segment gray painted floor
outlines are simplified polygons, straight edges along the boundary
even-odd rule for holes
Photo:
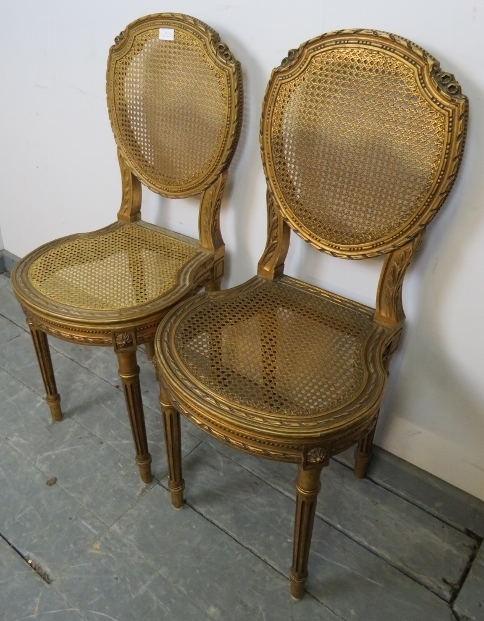
[[[43,397],[44,392],[29,334],[6,275],[0,275],[0,621],[95,621],[224,620],[419,621],[484,621],[484,503],[378,449],[366,480],[358,481],[352,475],[350,453],[341,456],[324,471],[312,544],[308,593],[299,603],[290,598],[288,576],[291,559],[294,466],[255,459],[221,445],[185,422],[183,443],[186,504],[182,511],[173,510],[166,487],[166,467],[154,372],[140,350],[146,420],[156,480],[149,486],[141,484],[133,458],[132,441],[113,352],[106,348],[86,348],[51,339],[53,361],[65,416],[61,423],[52,423]],[[52,485],[45,484],[54,477],[58,480]]]

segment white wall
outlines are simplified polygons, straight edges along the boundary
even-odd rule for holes
[[[481,266],[484,262],[484,176],[481,171],[484,158],[484,111],[481,97],[484,87],[484,0],[450,0],[262,0],[135,0],[19,0],[0,4],[2,35],[0,40],[2,93],[0,104],[2,150],[0,218],[6,250],[20,256],[56,236],[99,228],[114,220],[121,194],[115,151],[105,105],[105,63],[112,40],[130,21],[151,12],[172,11],[192,14],[213,26],[244,66],[245,120],[222,215],[222,225],[230,262],[225,286],[236,285],[254,274],[265,240],[265,188],[259,156],[258,127],[262,95],[272,68],[279,65],[287,50],[316,35],[339,28],[368,27],[394,32],[417,42],[440,60],[443,68],[455,73],[470,101],[471,113],[467,148],[461,174],[449,201],[431,227],[408,276],[403,294],[408,318],[404,342],[395,358],[377,437],[379,445],[483,499],[484,495],[484,384],[482,380],[484,289]],[[293,237],[286,272],[373,305],[380,261],[346,262],[319,254]],[[145,192],[144,218],[195,235],[197,216],[194,200],[176,204]]]

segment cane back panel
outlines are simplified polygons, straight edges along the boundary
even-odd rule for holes
[[[290,54],[273,73],[267,89],[261,125],[262,155],[269,187],[286,221],[300,235],[319,249],[348,258],[361,258],[391,251],[409,241],[430,221],[450,190],[461,159],[466,119],[466,101],[452,75],[440,71],[437,61],[420,48],[406,40],[386,33],[359,30],[331,33],[308,42]]]
[[[132,23],[119,36],[110,51],[107,74],[107,90],[109,114],[116,141],[125,160],[143,183],[156,192],[173,197],[194,195],[207,188],[228,164],[234,152],[240,127],[242,104],[240,66],[213,30],[198,20],[184,15],[160,14],[148,16]]]

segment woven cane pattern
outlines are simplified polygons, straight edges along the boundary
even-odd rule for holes
[[[314,56],[302,74],[281,86],[276,98],[272,120],[272,150],[277,182],[288,210],[300,225],[309,230],[314,238],[338,245],[358,245],[377,241],[398,231],[425,203],[439,172],[441,156],[444,150],[446,126],[444,114],[426,99],[419,89],[416,69],[387,52],[355,46],[326,50]]]
[[[228,85],[227,77],[209,58],[202,41],[192,33],[179,28],[174,28],[174,40],[160,40],[158,29],[148,30],[137,35],[129,52],[117,61],[114,76],[114,102],[116,115],[112,117],[115,131],[119,132],[121,142],[149,183],[156,188],[184,186],[208,171],[215,161],[226,138]]]
[[[36,259],[29,268],[29,279],[34,288],[53,301],[77,308],[96,310],[115,310],[137,306],[157,298],[175,287],[178,272],[198,251],[196,247],[156,231],[133,224],[126,224],[110,232],[85,236],[56,245]]]
[[[290,285],[291,279],[285,278],[278,281],[268,281],[262,286],[236,297],[211,297],[185,315],[177,329],[175,347],[185,367],[206,387],[229,401],[265,412],[297,416],[326,411],[343,403],[354,395],[363,382],[362,348],[373,326],[372,310],[338,302],[329,295],[311,293]]]

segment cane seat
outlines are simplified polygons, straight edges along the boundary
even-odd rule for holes
[[[162,298],[165,302],[169,293],[173,295],[182,269],[191,263],[210,260],[208,253],[203,252],[193,240],[142,222],[128,223],[118,222],[102,230],[57,241],[31,255],[31,259],[25,264],[26,278],[37,296],[49,299],[50,305],[69,313],[69,308],[103,312],[139,312],[139,307]]]
[[[184,306],[182,314],[173,313],[173,320],[165,328],[168,340],[164,343],[165,350],[177,355],[169,358],[169,371],[187,380],[187,386],[193,386],[202,400],[217,399],[212,405],[227,421],[232,420],[242,427],[245,419],[248,429],[260,420],[268,441],[276,433],[281,439],[286,433],[292,443],[294,433],[304,437],[306,430],[311,435],[323,433],[330,421],[343,427],[352,423],[351,404],[362,400],[378,402],[382,388],[377,367],[385,342],[392,330],[385,326],[376,326],[373,320],[374,310],[338,296],[331,295],[287,276],[271,281],[257,276],[224,296],[198,296],[189,307]]]
[[[441,70],[436,60],[418,46],[395,35],[369,30],[347,30],[323,35],[292,50],[270,77],[263,104],[260,136],[263,166],[267,182],[267,243],[254,278],[233,289],[199,296],[184,302],[168,313],[159,327],[155,342],[169,469],[169,487],[175,508],[182,506],[184,485],[181,468],[179,413],[225,444],[264,458],[295,463],[298,467],[291,593],[296,598],[303,597],[313,523],[322,470],[332,456],[356,444],[355,475],[365,476],[391,357],[398,343],[404,320],[402,286],[405,272],[427,226],[451,190],[462,156],[467,122],[467,102],[453,76]],[[374,309],[282,274],[292,230],[317,249],[350,260],[385,255]]]
[[[113,347],[117,355],[136,452],[136,460],[144,483],[151,481],[151,457],[148,449],[136,358],[136,347],[144,343],[149,359],[154,357],[153,339],[156,329],[164,314],[178,302],[205,288],[214,290],[220,288],[224,262],[224,246],[219,224],[220,207],[229,165],[239,138],[242,110],[242,90],[240,66],[216,32],[200,21],[185,15],[167,13],[147,16],[131,23],[115,40],[109,54],[107,70],[107,95],[109,115],[118,153],[122,184],[122,197],[117,222],[97,231],[74,235],[53,241],[35,250],[18,263],[12,274],[14,291],[25,312],[31,331],[53,419],[60,420],[62,416],[46,334],[76,343]],[[141,221],[142,184],[163,197],[178,198],[201,195],[198,240]]]

